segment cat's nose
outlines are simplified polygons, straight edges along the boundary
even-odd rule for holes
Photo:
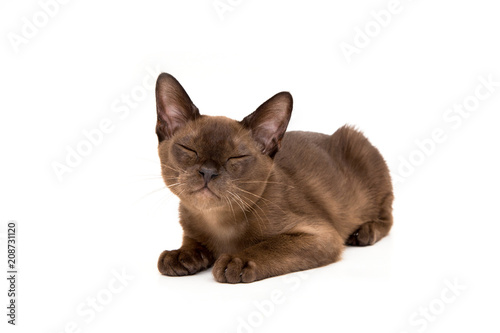
[[[199,174],[204,178],[205,184],[208,184],[209,181],[217,177],[218,175],[217,171],[215,168],[209,167],[203,167],[199,169]]]

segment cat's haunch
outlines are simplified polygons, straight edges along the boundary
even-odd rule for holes
[[[251,282],[279,275],[326,265],[339,260],[345,245],[365,246],[373,244],[388,234],[392,224],[392,209],[393,193],[388,167],[379,152],[359,131],[345,125],[331,135],[309,132],[286,132],[293,105],[292,96],[287,92],[281,92],[272,97],[241,121],[220,117],[201,115],[184,89],[173,76],[162,72],[158,78],[156,88],[158,149],[162,170],[162,176],[167,187],[180,198],[180,223],[184,231],[182,247],[177,250],[162,252],[158,262],[158,269],[162,274],[172,276],[190,275],[213,266],[213,275],[217,281],[230,283]]]

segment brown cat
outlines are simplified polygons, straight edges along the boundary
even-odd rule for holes
[[[361,246],[371,245],[387,235],[392,225],[392,208],[393,194],[389,171],[381,154],[361,133],[346,125],[331,135],[308,132],[285,132],[292,112],[292,96],[287,92],[277,93],[240,122],[226,118],[201,115],[183,88],[173,76],[163,73],[158,78],[156,88],[158,149],[162,167],[162,176],[168,188],[180,198],[180,222],[184,231],[182,247],[177,250],[163,252],[159,257],[158,268],[163,275],[177,276],[190,275],[213,266],[213,275],[217,281],[230,283],[251,282],[291,272],[323,266],[339,260],[345,244]]]

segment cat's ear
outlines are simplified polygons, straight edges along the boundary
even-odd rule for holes
[[[157,121],[156,130],[159,142],[172,137],[176,131],[185,125],[188,121],[193,120],[200,116],[198,109],[192,102],[190,98],[184,89],[176,79],[172,75],[165,73],[161,73],[158,78],[156,84]]]
[[[250,130],[254,139],[260,146],[263,153],[273,157],[280,148],[281,142],[289,122],[291,115],[293,104],[293,100],[291,94],[287,92],[280,92],[272,97],[257,108],[258,109],[242,120],[241,124]]]

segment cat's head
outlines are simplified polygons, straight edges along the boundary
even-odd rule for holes
[[[288,92],[280,92],[265,102],[252,113],[241,121],[237,121],[224,117],[202,116],[183,88],[173,76],[163,73],[158,76],[156,87],[157,115],[156,131],[159,141],[159,155],[162,167],[162,177],[172,192],[178,196],[185,205],[203,210],[223,208],[244,207],[256,201],[262,193],[273,165],[273,158],[278,151],[292,112],[292,97]]]

